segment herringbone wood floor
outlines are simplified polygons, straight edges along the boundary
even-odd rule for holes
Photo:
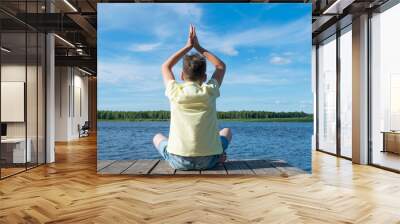
[[[0,181],[0,223],[173,223],[381,223],[400,223],[400,175],[368,166],[353,165],[348,161],[320,153],[313,153],[313,175],[299,175],[287,178],[283,177],[204,177],[200,176],[188,177],[141,177],[119,176],[101,176],[96,174],[96,145],[95,138],[91,137],[80,141],[57,145],[56,163],[40,167],[7,179]]]

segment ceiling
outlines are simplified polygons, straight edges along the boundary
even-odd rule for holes
[[[45,0],[1,0],[0,5],[0,21],[2,33],[3,45],[7,42],[7,47],[14,49],[11,53],[7,55],[9,59],[16,58],[20,55],[26,54],[25,50],[25,31],[28,31],[28,37],[30,37],[29,32],[53,32],[56,34],[55,41],[56,66],[78,66],[95,75],[97,71],[97,63],[96,59],[97,53],[96,44],[97,46],[96,35],[97,24],[96,5],[98,1],[94,0],[47,0],[47,5]],[[29,59],[30,57],[29,52],[34,52],[35,46],[28,44],[27,50]]]
[[[30,30],[42,32],[53,32],[59,35],[55,38],[56,50],[56,65],[78,66],[95,74],[97,70],[97,63],[96,59],[97,53],[97,13],[96,8],[98,3],[133,2],[171,2],[171,0],[133,0],[129,1],[113,0],[47,0],[47,5],[45,0],[1,0],[0,5],[0,17],[1,27],[3,32],[16,33],[23,31],[27,28]],[[356,15],[361,12],[377,7],[389,0],[271,0],[267,1],[253,0],[240,0],[234,2],[264,2],[275,3],[279,2],[292,3],[312,3],[313,16],[312,21],[313,38],[314,42],[320,38],[330,34],[329,32],[336,32],[332,28],[339,20],[343,20],[343,18]],[[216,2],[215,0],[200,0],[195,2]],[[233,2],[230,0],[219,0],[218,2]],[[8,34],[12,40],[11,34]]]
[[[312,0],[313,6],[312,31],[313,39],[313,43],[316,44],[330,36],[332,36],[339,28],[339,30],[347,26],[352,23],[352,19],[364,13],[373,12],[373,11],[391,0]]]

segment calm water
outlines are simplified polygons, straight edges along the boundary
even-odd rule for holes
[[[233,133],[233,139],[227,151],[228,159],[282,159],[299,168],[309,171],[311,170],[311,137],[313,129],[312,122],[220,122],[220,128],[228,127],[232,129]],[[167,136],[169,129],[169,122],[98,122],[98,157],[102,160],[123,160],[146,159],[156,159],[161,158],[152,145],[152,138],[156,132],[160,132]]]

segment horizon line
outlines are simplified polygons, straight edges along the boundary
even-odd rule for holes
[[[313,114],[311,111],[311,113],[303,111],[277,111],[259,110],[229,110],[225,111],[216,111],[219,112],[265,112],[282,113],[290,113],[297,112],[309,114]],[[118,112],[170,112],[170,110],[117,110],[99,109],[101,110],[97,110],[97,112],[101,111]]]

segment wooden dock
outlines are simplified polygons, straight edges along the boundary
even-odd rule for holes
[[[284,161],[280,160],[246,160],[228,161],[209,170],[195,171],[184,171],[176,170],[170,167],[167,161],[163,160],[97,160],[97,170],[98,174],[147,175],[162,175],[166,176],[179,175],[217,175],[221,176],[232,175],[251,175],[274,176],[287,177],[307,173],[304,171],[290,165]]]

